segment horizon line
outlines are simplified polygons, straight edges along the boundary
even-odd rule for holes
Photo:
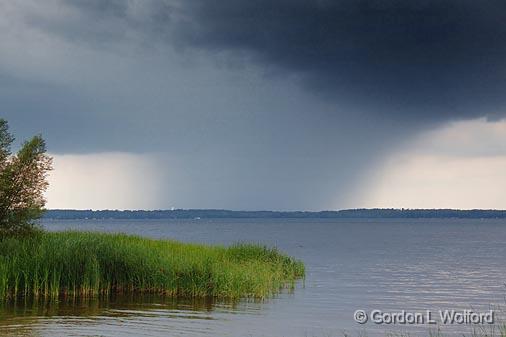
[[[355,211],[381,211],[385,210],[392,211],[493,211],[504,212],[506,209],[482,208],[471,208],[467,209],[451,208],[397,208],[393,207],[389,208],[381,208],[377,207],[373,208],[366,208],[362,207],[360,208],[348,208],[331,210],[333,209],[311,210],[269,210],[265,209],[251,210],[237,209],[215,208],[180,208],[158,209],[99,209],[63,208],[57,208],[45,209],[45,211],[81,211],[102,212],[106,211],[115,212],[160,212],[183,211],[216,211],[239,212],[265,212],[288,213],[313,213],[332,212]]]

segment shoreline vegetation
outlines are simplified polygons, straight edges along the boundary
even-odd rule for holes
[[[280,252],[276,249],[257,245],[239,243],[229,247],[184,243],[175,241],[150,239],[132,235],[89,232],[66,231],[62,232],[40,232],[28,238],[7,237],[0,239],[0,299],[6,300],[25,297],[57,299],[62,298],[90,297],[113,294],[136,293],[148,293],[176,297],[212,297],[226,299],[236,299],[245,297],[264,298],[274,295],[284,288],[294,287],[296,280],[303,278],[305,274],[303,263]]]
[[[506,218],[506,210],[485,210],[479,209],[469,210],[447,209],[353,209],[334,211],[239,211],[215,209],[184,209],[162,210],[84,210],[62,209],[46,210],[43,219],[62,219],[66,220],[79,219],[221,219],[225,218],[246,219],[267,218],[282,219],[296,218],[294,219],[315,218],[325,219],[342,218],[380,218],[390,219],[401,218],[419,218],[423,219],[438,218],[485,219]]]
[[[32,297],[50,299],[85,297],[127,293],[149,293],[175,297],[210,297],[235,299],[243,297],[266,298],[286,287],[294,287],[295,281],[305,275],[304,264],[274,249],[252,244],[238,244],[228,247],[183,243],[174,241],[150,239],[132,235],[69,231],[63,232],[46,232],[35,225],[44,212],[45,201],[44,194],[48,186],[47,176],[52,169],[52,159],[47,153],[44,139],[39,134],[24,142],[15,155],[11,150],[14,138],[5,119],[0,118],[0,300],[5,300]]]

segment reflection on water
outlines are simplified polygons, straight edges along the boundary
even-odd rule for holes
[[[239,314],[255,315],[261,308],[262,302],[257,301],[227,302],[217,302],[210,299],[179,299],[154,295],[141,295],[137,294],[108,297],[85,299],[70,299],[58,301],[46,301],[20,300],[2,305],[0,311],[0,335],[17,336],[150,336],[166,336],[171,333],[176,333],[181,336],[205,336],[214,335],[221,321],[226,321],[228,315]]]
[[[44,225],[50,230],[74,229],[132,233],[158,238],[171,238],[184,241],[225,244],[241,241],[256,242],[274,246],[306,262],[307,276],[304,284],[299,283],[293,293],[285,292],[264,302],[246,301],[231,303],[204,301],[178,300],[156,297],[121,297],[72,303],[17,303],[0,309],[0,336],[177,336],[312,337],[343,336],[343,330],[355,336],[366,332],[368,336],[384,336],[386,332],[407,332],[413,335],[427,335],[430,326],[380,326],[372,324],[359,325],[353,321],[354,310],[413,311],[456,309],[488,310],[491,305],[505,306],[506,283],[506,220],[438,220],[296,219],[203,219],[199,220],[106,220],[49,221]],[[465,326],[444,326],[442,331],[455,333],[470,332],[472,328]]]

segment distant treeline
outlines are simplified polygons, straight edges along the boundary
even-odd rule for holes
[[[49,210],[45,213],[44,218],[49,219],[184,219],[207,218],[469,218],[473,219],[488,218],[506,218],[506,210],[465,210],[443,209],[353,209],[334,211],[321,211],[317,212],[301,211],[240,211],[209,209],[186,209],[164,210],[126,210],[122,211],[116,210],[56,210]]]

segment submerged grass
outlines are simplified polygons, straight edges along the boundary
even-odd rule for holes
[[[174,241],[149,239],[131,235],[69,231],[65,232],[44,232],[31,239],[0,238],[0,299],[6,299],[27,296],[51,298],[92,296],[116,293],[136,292],[188,297],[211,297],[228,298],[251,297],[264,298],[272,295],[284,287],[292,285],[295,280],[304,276],[304,265],[299,261],[285,255],[273,248],[247,244],[239,244],[229,247],[182,243]]]

